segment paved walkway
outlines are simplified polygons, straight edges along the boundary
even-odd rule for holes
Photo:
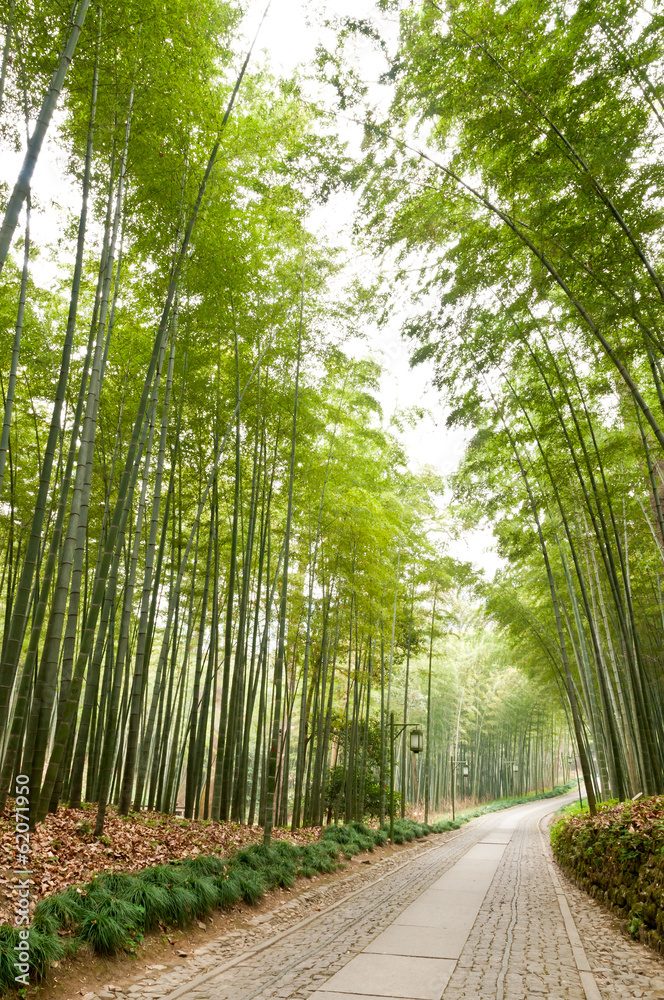
[[[387,997],[420,1000],[521,997],[537,995],[576,1000],[597,1000],[600,996],[569,912],[561,909],[544,853],[537,822],[552,809],[549,802],[496,814],[478,842],[398,916],[394,922],[312,996],[311,1000],[380,1000]]]
[[[131,1000],[442,1000],[519,1000],[543,996],[558,1000],[617,1000],[664,997],[664,963],[651,951],[623,937],[615,920],[558,873],[551,858],[545,821],[561,800],[554,800],[518,807],[476,820],[442,842],[433,837],[426,849],[392,858],[386,872],[382,861],[362,877],[363,885],[331,905],[254,944],[239,954],[219,953],[217,941],[200,950],[193,963],[159,973],[122,991]]]

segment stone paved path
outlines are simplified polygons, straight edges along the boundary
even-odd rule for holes
[[[442,842],[433,838],[427,848],[400,855],[363,873],[356,890],[275,934],[265,927],[239,951],[226,938],[213,942],[182,966],[160,971],[120,992],[106,994],[119,1000],[312,1000],[524,1000],[531,997],[558,1000],[623,1000],[664,997],[664,963],[652,952],[622,936],[616,920],[563,877],[552,863],[546,821],[561,799],[517,807],[476,820]]]

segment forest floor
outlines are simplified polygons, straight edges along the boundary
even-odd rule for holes
[[[101,872],[111,870],[135,872],[149,866],[203,854],[226,854],[262,840],[263,829],[239,824],[192,820],[151,812],[132,813],[121,817],[113,807],[108,808],[103,836],[97,840],[93,835],[96,807],[92,805],[78,809],[60,807],[56,814],[49,814],[31,835],[30,839],[33,880],[32,898],[36,904],[41,897],[88,881]],[[13,803],[0,816],[0,923],[12,921],[13,898],[17,892],[12,865],[15,852],[15,839]],[[301,845],[319,839],[322,828],[309,828],[293,834],[287,829],[274,829],[273,839],[288,839]]]
[[[136,955],[121,953],[109,958],[99,957],[82,948],[61,966],[52,968],[46,981],[28,991],[28,996],[43,1000],[70,1000],[123,992],[138,980],[180,968],[183,962],[196,956],[212,942],[220,940],[231,953],[250,947],[265,936],[298,922],[308,912],[316,913],[376,879],[376,870],[383,874],[425,850],[432,842],[424,840],[412,844],[378,847],[370,854],[361,854],[342,864],[337,872],[298,880],[293,888],[267,892],[256,906],[240,902],[227,909],[216,911],[204,921],[197,921],[186,927],[148,933]],[[286,837],[288,831],[278,831]],[[136,1000],[144,1000],[140,993]]]

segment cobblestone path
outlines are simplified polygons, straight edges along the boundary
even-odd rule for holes
[[[517,1000],[548,997],[557,1000],[617,1000],[664,997],[664,964],[652,951],[623,937],[616,920],[562,876],[551,860],[546,821],[560,800],[525,805],[477,819],[456,834],[386,860],[357,875],[357,886],[343,886],[345,894],[330,904],[330,887],[307,892],[299,905],[289,904],[261,917],[255,933],[239,942],[220,937],[181,965],[154,971],[152,976],[120,991],[91,993],[85,1000],[229,1000],[382,1000],[386,997],[413,1000]],[[303,904],[311,913],[300,920]]]

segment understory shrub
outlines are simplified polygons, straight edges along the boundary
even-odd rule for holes
[[[664,795],[633,802],[607,803],[598,806],[598,815],[579,814],[564,817],[552,826],[551,841],[555,857],[563,869],[592,896],[625,919],[629,934],[664,954]]]

